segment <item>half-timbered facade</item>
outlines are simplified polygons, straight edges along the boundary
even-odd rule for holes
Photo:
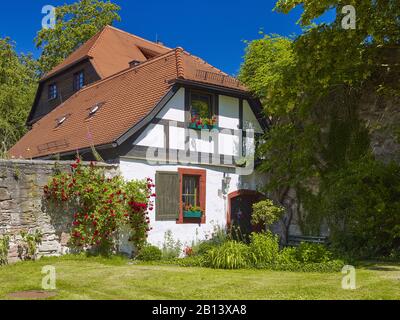
[[[127,179],[138,179],[151,178],[155,181],[157,197],[155,209],[150,215],[152,228],[149,241],[156,245],[162,245],[165,233],[170,229],[176,239],[189,245],[194,241],[205,239],[217,226],[224,227],[230,223],[237,223],[247,232],[251,231],[250,221],[251,205],[261,197],[258,191],[265,181],[265,177],[255,172],[254,152],[257,138],[267,129],[267,122],[263,117],[259,101],[253,97],[239,81],[180,48],[170,49],[126,33],[111,27],[107,28],[85,44],[42,80],[29,121],[33,128],[9,151],[13,157],[31,159],[74,158],[78,152],[85,160],[96,160],[96,155],[100,155],[106,162],[119,163],[122,175]],[[67,92],[67,87],[72,88],[70,96],[55,103],[60,91]],[[81,73],[83,63],[87,63],[86,67],[94,71]],[[101,50],[108,46],[114,50]],[[124,242],[123,247],[130,245]]]

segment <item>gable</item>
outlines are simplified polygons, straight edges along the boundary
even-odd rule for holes
[[[162,150],[162,154],[166,154],[168,149],[172,151],[186,150],[186,143],[188,143],[190,151],[211,154],[217,149],[219,155],[223,156],[238,157],[240,148],[239,149],[240,139],[237,135],[241,123],[243,123],[244,129],[253,129],[257,135],[264,132],[261,125],[253,111],[248,100],[238,97],[229,96],[222,94],[216,94],[218,105],[218,120],[220,129],[217,140],[211,135],[203,134],[204,132],[188,129],[187,115],[187,96],[191,92],[186,88],[180,87],[153,119],[130,144],[130,149],[122,154],[124,156],[145,157],[147,148],[153,148]],[[191,137],[186,137],[188,133]]]

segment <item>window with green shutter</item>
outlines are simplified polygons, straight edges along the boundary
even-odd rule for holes
[[[155,180],[157,197],[156,200],[156,221],[175,221],[179,218],[180,208],[180,201],[179,197],[180,193],[179,187],[180,188],[179,174],[176,172],[157,172],[156,175],[156,182]]]

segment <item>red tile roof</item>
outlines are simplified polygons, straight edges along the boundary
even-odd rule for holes
[[[157,104],[170,90],[173,82],[178,79],[195,81],[243,91],[247,90],[236,79],[229,76],[200,59],[189,54],[181,48],[176,48],[136,66],[108,77],[84,88],[36,123],[30,131],[9,151],[10,155],[17,158],[35,158],[87,148],[93,146],[107,145],[114,142],[145,117],[155,108]],[[91,119],[89,115],[89,109],[100,103],[100,110]],[[105,68],[103,63],[102,75],[110,73],[112,68]],[[58,127],[57,121],[66,116],[68,118]]]
[[[42,80],[43,81],[63,70],[86,58],[90,58],[93,64],[95,69],[101,78],[105,78],[123,70],[129,67],[129,63],[134,60],[142,62],[147,60],[146,56],[151,57],[166,53],[171,49],[156,43],[154,43],[110,26],[106,27],[81,46],[69,56],[61,63],[43,77]]]

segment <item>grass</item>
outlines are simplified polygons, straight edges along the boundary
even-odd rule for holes
[[[115,299],[150,300],[186,300],[195,299],[202,300],[211,299],[226,300],[251,299],[260,300],[293,299],[400,299],[400,264],[388,263],[383,264],[375,263],[365,264],[357,268],[357,289],[352,291],[341,289],[341,283],[343,275],[339,273],[306,273],[284,272],[257,270],[237,270],[233,271],[196,268],[182,268],[174,266],[162,266],[146,264],[133,264],[124,258],[116,257],[109,259],[97,257],[88,258],[83,256],[66,256],[58,258],[46,258],[36,262],[23,262],[8,266],[0,267],[0,299],[10,299],[7,294],[19,291],[41,290],[42,273],[42,266],[51,265],[56,267],[57,277],[57,296],[48,299],[70,299],[74,300],[85,299],[95,299],[110,300]]]

